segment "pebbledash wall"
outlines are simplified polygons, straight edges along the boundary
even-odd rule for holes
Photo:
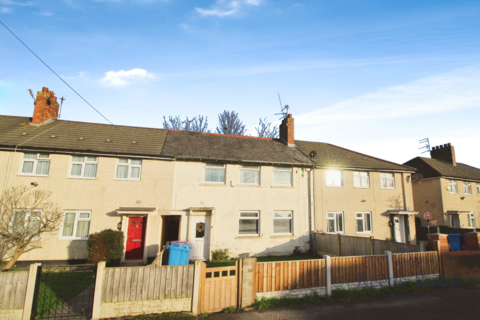
[[[72,156],[67,154],[51,153],[50,168],[48,177],[20,175],[23,152],[14,152],[0,151],[0,185],[4,185],[6,179],[8,179],[8,187],[15,186],[30,186],[34,182],[38,184],[37,189],[52,191],[52,201],[56,203],[59,209],[64,212],[70,210],[83,210],[91,212],[91,217],[89,234],[108,228],[116,230],[118,222],[123,218],[114,211],[120,207],[153,207],[157,209],[150,213],[147,218],[146,251],[148,257],[156,257],[159,248],[161,233],[162,214],[169,214],[171,210],[174,163],[170,161],[143,159],[142,164],[141,179],[137,181],[115,180],[117,157],[98,157],[97,175],[95,179],[68,178]],[[20,260],[40,261],[49,260],[64,260],[87,259],[86,240],[61,240],[62,224],[59,230],[53,233],[41,235],[42,248],[31,251],[22,255]],[[125,227],[127,217],[123,217]]]
[[[188,216],[194,213],[211,215],[209,254],[215,249],[228,249],[230,255],[236,257],[290,254],[296,249],[306,252],[309,248],[308,199],[308,182],[306,169],[293,167],[292,174],[292,187],[278,186],[273,185],[273,166],[260,166],[260,185],[250,185],[240,184],[240,165],[234,164],[226,164],[226,170],[225,183],[210,183],[204,182],[205,162],[188,162],[176,160],[175,165],[174,194],[172,214],[181,215],[181,240],[191,240],[191,229],[195,226],[189,226]],[[259,212],[259,234],[254,236],[239,235],[239,224],[240,212],[251,211]],[[292,234],[286,235],[275,235],[273,228],[275,211],[292,211]]]

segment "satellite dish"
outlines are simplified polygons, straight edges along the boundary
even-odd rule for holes
[[[419,173],[415,173],[417,174],[412,175],[412,180],[415,181],[421,181],[423,179],[423,175]]]
[[[309,154],[309,158],[313,159],[311,158],[316,159],[317,157],[317,152],[315,151],[311,151]]]

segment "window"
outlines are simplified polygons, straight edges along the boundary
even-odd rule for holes
[[[69,177],[80,178],[88,178],[92,179],[96,178],[98,158],[90,156],[72,156],[72,161],[70,173]],[[118,168],[117,171],[118,173]]]
[[[245,236],[252,236],[259,235],[259,212],[240,212],[239,225],[239,234]]]
[[[458,189],[457,182],[454,180],[449,180],[449,190],[451,194],[456,194],[458,193]]]
[[[205,174],[204,181],[206,182],[221,183],[225,183],[225,164],[219,164],[207,163],[205,166]]]
[[[380,183],[381,189],[393,189],[395,188],[394,179],[394,174],[392,173],[380,173]]]
[[[326,186],[341,187],[342,187],[342,171],[338,170],[326,170]]]
[[[274,212],[274,234],[277,235],[290,235],[293,233],[292,226],[292,212]]]
[[[480,195],[480,183],[476,183],[477,189],[477,195]]]
[[[354,187],[357,188],[369,188],[369,176],[368,172],[354,172]]]
[[[463,184],[463,188],[464,194],[469,195],[473,194],[472,193],[472,187],[470,182],[465,182],[464,180]]]
[[[259,185],[260,183],[260,167],[258,166],[242,166],[244,165],[240,166],[240,183],[243,184],[250,184]]]
[[[327,212],[327,232],[330,233],[343,233],[343,212]]]
[[[65,213],[62,233],[60,238],[68,240],[88,240],[89,231],[91,216],[91,212],[85,211],[67,211]]]
[[[274,167],[274,185],[283,186],[292,186],[292,168],[286,167]]]
[[[356,232],[359,233],[370,233],[372,232],[371,213],[369,212],[364,212],[360,213],[356,213]]]
[[[116,171],[116,179],[129,180],[140,180],[142,164],[142,160],[136,159],[129,159],[119,158],[118,161]]]
[[[468,216],[468,227],[471,228],[475,228],[476,226],[475,217],[474,213],[469,213]]]
[[[23,238],[26,240],[32,239],[33,240],[39,240],[39,233],[41,226],[41,210],[33,210],[33,212],[29,209],[16,209],[11,226],[12,233],[19,238]]]
[[[48,176],[49,172],[50,162],[50,155],[41,153],[24,153],[23,158],[21,170],[21,174],[25,175]]]

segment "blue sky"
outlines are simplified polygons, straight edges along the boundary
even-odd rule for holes
[[[37,1],[0,0],[0,19],[71,85],[115,124],[155,127],[161,127],[163,116],[176,115],[192,117],[199,114],[208,116],[210,127],[217,126],[217,114],[225,110],[236,110],[253,135],[259,118],[278,121],[279,104],[277,90],[295,118],[295,139],[327,142],[400,163],[420,155],[418,140],[429,137],[432,146],[449,142],[455,145],[457,160],[480,168],[478,128],[480,115],[480,1],[455,1],[271,0],[137,0],[95,1],[91,0]],[[39,91],[44,85],[65,99],[61,119],[94,122],[106,122],[48,70],[0,24],[0,114],[30,116],[34,109],[27,90]]]

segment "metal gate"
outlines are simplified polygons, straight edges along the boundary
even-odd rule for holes
[[[228,267],[206,268],[206,264],[202,263],[200,294],[199,312],[202,313],[218,312],[230,307],[238,308],[238,283],[239,279],[238,274],[238,259],[236,265]]]
[[[32,308],[32,315],[31,320],[56,320],[60,319],[79,320],[86,320],[91,319],[92,315],[96,270],[96,266],[92,265],[74,265],[70,266],[40,266],[38,270],[36,285]]]

